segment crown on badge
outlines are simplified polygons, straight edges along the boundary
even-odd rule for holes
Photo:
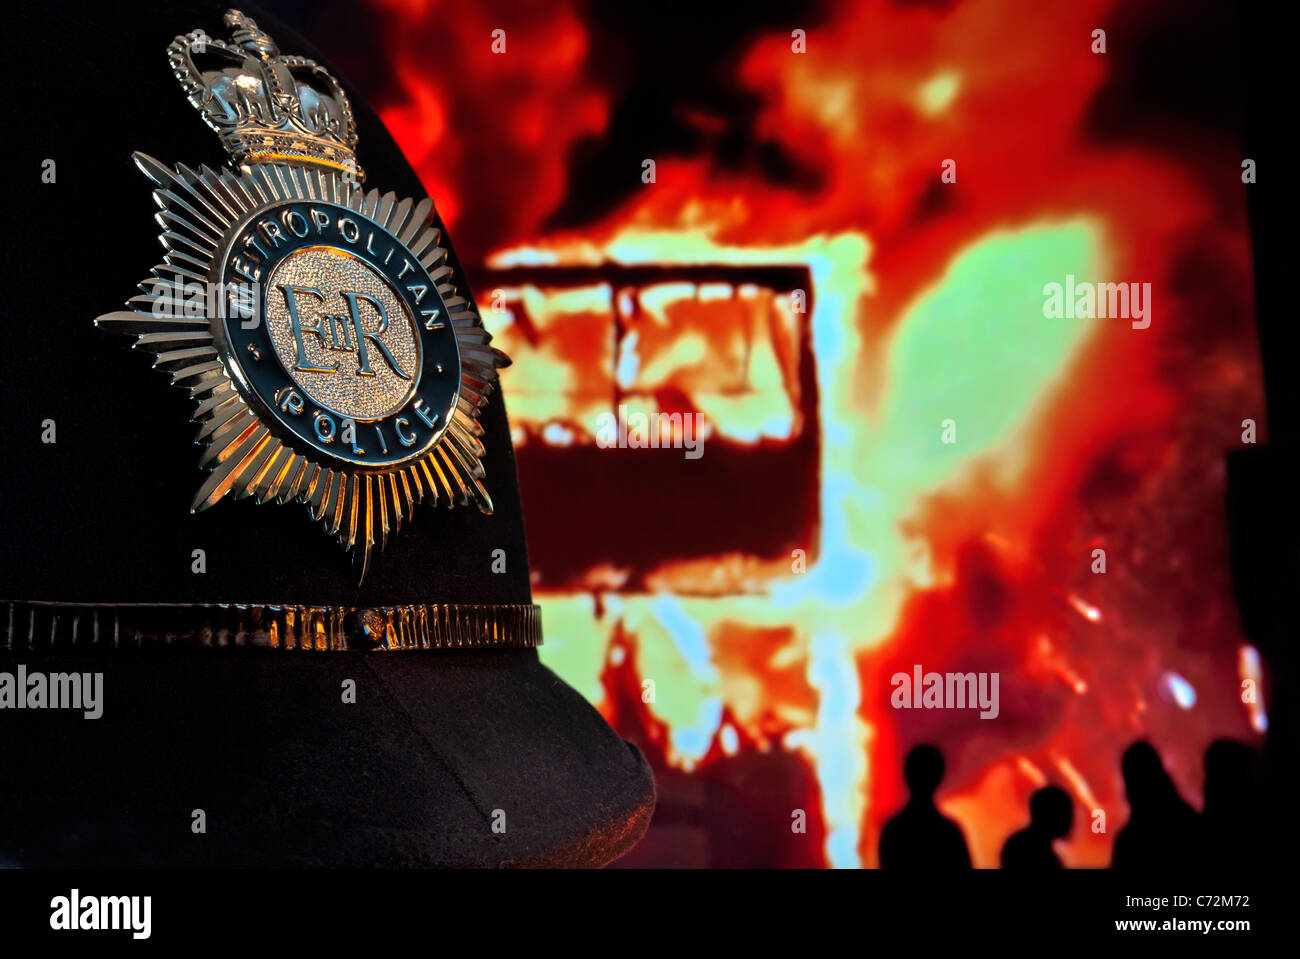
[[[176,37],[168,48],[169,62],[191,103],[219,135],[235,166],[253,163],[300,163],[343,171],[346,177],[360,180],[364,177],[355,159],[356,126],[349,100],[337,80],[315,62],[304,57],[282,55],[274,40],[241,11],[228,9],[223,20],[232,31],[230,43],[208,37],[200,31]]]

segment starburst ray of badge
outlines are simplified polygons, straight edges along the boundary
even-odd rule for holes
[[[477,419],[509,358],[493,347],[473,305],[459,292],[427,198],[417,202],[375,189],[366,192],[332,169],[284,164],[246,164],[242,173],[178,165],[173,168],[137,152],[135,162],[158,188],[153,192],[165,255],[123,310],[99,316],[97,325],[135,336],[135,347],[155,353],[154,367],[163,370],[196,401],[197,442],[205,447],[199,463],[211,472],[194,497],[192,511],[206,510],[227,496],[252,497],[258,502],[303,502],[317,521],[358,557],[359,579],[364,577],[374,546],[383,547],[419,502],[470,504],[489,514],[493,504],[484,484],[482,428]],[[383,469],[354,468],[300,442],[264,411],[223,345],[219,320],[206,296],[195,302],[195,290],[209,290],[236,228],[263,210],[276,208],[289,201],[313,201],[343,208],[395,237],[436,286],[459,352],[460,379],[453,403],[437,438],[424,453]],[[444,324],[437,308],[425,325]]]

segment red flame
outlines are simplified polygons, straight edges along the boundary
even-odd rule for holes
[[[547,220],[584,188],[570,178],[574,151],[606,131],[620,94],[591,68],[593,48],[608,41],[564,3],[524,12],[509,4],[412,3],[386,3],[395,80],[402,93],[381,111],[451,227],[473,280],[493,277],[483,266],[504,250],[546,250],[566,263],[655,230],[681,237],[673,262],[691,262],[704,235],[711,250],[792,250],[823,236],[854,235],[870,242],[870,290],[850,290],[838,323],[857,338],[848,408],[823,403],[821,433],[797,455],[816,458],[834,429],[866,430],[891,386],[885,348],[920,295],[942,281],[954,258],[991,233],[1084,217],[1099,225],[1106,279],[1153,282],[1153,326],[1137,334],[1118,321],[1074,352],[1020,436],[1023,473],[1009,485],[988,460],[920,499],[897,534],[926,548],[931,581],[913,583],[887,636],[849,644],[866,743],[806,744],[828,692],[813,674],[812,621],[746,622],[754,606],[730,605],[704,631],[719,715],[710,741],[686,760],[672,744],[673,725],[644,694],[648,642],[602,599],[623,589],[673,590],[731,563],[727,589],[764,588],[790,564],[788,540],[661,564],[656,578],[638,580],[581,542],[531,534],[545,602],[596,591],[592,631],[606,638],[597,666],[604,714],[647,752],[660,774],[661,812],[639,860],[726,864],[819,864],[846,860],[829,835],[853,808],[856,857],[873,865],[880,825],[902,801],[901,756],[917,741],[936,741],[949,761],[943,804],[964,825],[976,864],[995,865],[1000,842],[1023,823],[1029,792],[1051,780],[1071,790],[1081,809],[1065,855],[1070,864],[1103,864],[1126,813],[1117,765],[1123,746],[1142,735],[1154,741],[1189,799],[1199,797],[1201,753],[1215,736],[1250,737],[1252,716],[1238,699],[1240,632],[1231,598],[1223,519],[1222,452],[1240,443],[1243,419],[1263,420],[1239,145],[1223,132],[1149,114],[1139,136],[1124,124],[1125,101],[1106,92],[1126,80],[1119,55],[1094,53],[1095,29],[1106,28],[1111,44],[1131,44],[1176,7],[1152,4],[1122,19],[1101,1],[1046,8],[1026,0],[947,6],[857,1],[822,22],[753,33],[733,80],[762,103],[752,133],[816,176],[810,185],[779,182],[744,164],[721,167],[707,153],[728,118],[692,106],[680,112],[706,146],[699,156],[659,155],[654,184],[640,184],[643,157],[622,157],[630,186],[620,207],[581,226],[551,231]],[[896,712],[889,707],[890,676],[917,663],[932,671],[998,670],[1003,678],[1001,719],[985,725],[947,711]],[[573,463],[525,445],[518,456],[529,519],[552,505],[529,497],[556,484]],[[571,326],[547,347],[586,376],[613,378],[613,355]],[[838,755],[861,747],[865,772],[847,787],[828,774]],[[594,486],[586,508],[606,517],[628,507],[616,486]],[[1198,693],[1194,709],[1159,697],[1171,672]],[[773,506],[737,488],[727,504],[739,516],[760,517]],[[516,426],[531,421],[528,401],[515,402],[509,373],[503,384]],[[1095,575],[1088,558],[1100,547],[1110,559],[1106,575]],[[668,395],[681,411],[694,408],[686,389]],[[794,29],[806,29],[806,53],[791,48]],[[806,832],[788,828],[796,810],[807,813]],[[956,183],[941,181],[944,161],[955,160]]]

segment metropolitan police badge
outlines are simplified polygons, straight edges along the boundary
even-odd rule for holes
[[[194,498],[192,511],[207,509],[228,495],[280,503],[301,502],[354,556],[364,578],[372,547],[382,547],[419,502],[474,504],[490,514],[491,500],[483,485],[480,412],[509,359],[494,347],[469,299],[459,290],[433,217],[433,203],[360,188],[363,174],[355,160],[356,126],[348,99],[336,79],[308,58],[285,56],[253,20],[233,9],[225,15],[231,43],[195,34],[176,37],[168,48],[169,63],[193,105],[220,137],[230,157],[231,168],[168,166],[139,152],[134,161],[154,183],[164,257],[123,310],[99,316],[95,324],[132,335],[195,401],[202,466],[211,471]]]

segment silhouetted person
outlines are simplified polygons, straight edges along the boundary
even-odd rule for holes
[[[1140,741],[1127,748],[1122,761],[1122,770],[1131,817],[1116,839],[1112,868],[1173,869],[1191,867],[1201,854],[1197,816],[1193,810],[1179,795],[1175,785],[1165,769],[1155,749],[1146,741]]]
[[[1229,740],[1217,740],[1210,745],[1205,756],[1204,807],[1201,818],[1202,833],[1205,840],[1204,861],[1206,867],[1214,870],[1249,871],[1261,863],[1265,838],[1259,827],[1271,819],[1260,770],[1260,763],[1254,750],[1244,744]]]
[[[885,868],[916,870],[970,868],[971,862],[963,832],[955,822],[942,815],[932,799],[944,775],[944,760],[938,748],[921,744],[910,751],[905,761],[904,772],[909,791],[909,800],[902,810],[886,823],[881,835],[879,846],[880,865]]]
[[[1003,869],[1043,870],[1058,869],[1064,867],[1053,848],[1053,841],[1067,837],[1073,824],[1073,809],[1070,796],[1063,790],[1053,785],[1037,790],[1030,798],[1030,823],[1028,827],[1013,834],[1004,844],[1001,854],[1001,865]]]

